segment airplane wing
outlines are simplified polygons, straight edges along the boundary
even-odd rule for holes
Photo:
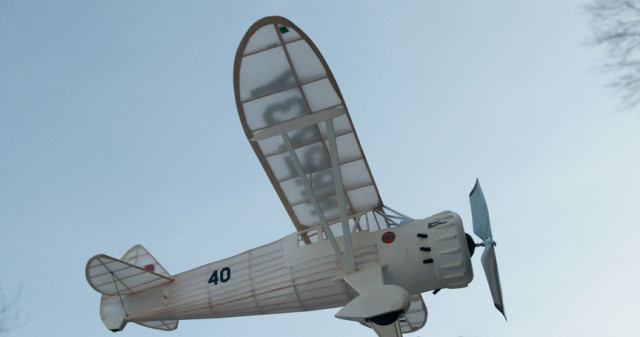
[[[280,17],[267,17],[255,23],[247,32],[240,44],[236,56],[234,70],[234,85],[236,101],[241,121],[247,137],[297,230],[301,230],[322,224],[322,217],[330,223],[340,219],[340,197],[335,185],[336,173],[332,168],[330,142],[335,142],[339,159],[339,173],[342,177],[342,186],[344,190],[347,216],[382,206],[380,197],[336,81],[321,54],[311,40],[297,27],[287,19]],[[299,174],[296,166],[301,166],[303,174]],[[307,181],[311,188],[307,189],[303,180]],[[293,152],[288,151],[288,147],[294,148]],[[314,197],[320,211],[314,204]]]
[[[234,88],[237,107],[245,133],[297,230],[322,225],[346,273],[355,271],[348,219],[360,213],[382,207],[381,200],[340,91],[334,78],[324,59],[312,41],[297,27],[287,19],[280,17],[268,17],[258,21],[251,26],[239,45],[236,55],[234,69]],[[342,253],[328,224],[341,221],[346,251]]]

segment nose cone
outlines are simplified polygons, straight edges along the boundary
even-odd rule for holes
[[[471,235],[467,233],[465,233],[467,244],[468,249],[470,256],[471,257],[472,257],[475,251],[476,245]]]

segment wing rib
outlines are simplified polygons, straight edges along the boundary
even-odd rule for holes
[[[249,140],[253,142],[261,140],[296,130],[316,124],[320,122],[327,121],[344,114],[347,111],[342,107],[336,107],[297,118],[260,130]]]

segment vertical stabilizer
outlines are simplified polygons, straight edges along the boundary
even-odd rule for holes
[[[135,245],[124,254],[121,260],[128,263],[145,269],[167,277],[172,277],[151,254],[141,245]]]

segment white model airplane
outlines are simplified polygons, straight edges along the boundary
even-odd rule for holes
[[[100,316],[108,329],[120,332],[129,321],[160,330],[175,330],[179,320],[293,312],[342,307],[335,316],[339,318],[359,322],[374,329],[379,336],[401,336],[403,332],[413,332],[423,327],[427,318],[427,311],[420,293],[448,288],[466,287],[473,278],[471,259],[476,246],[485,246],[482,261],[496,308],[505,315],[487,207],[478,181],[470,194],[474,232],[484,241],[478,245],[464,231],[461,218],[455,212],[445,211],[422,220],[414,220],[383,205],[337,84],[324,59],[312,41],[293,23],[283,17],[267,17],[258,21],[248,30],[237,50],[234,69],[235,95],[241,121],[248,139],[298,231],[279,240],[226,259],[218,261],[172,276],[140,245],[133,247],[120,259],[98,254],[87,262],[86,277],[90,285],[101,294]]]

